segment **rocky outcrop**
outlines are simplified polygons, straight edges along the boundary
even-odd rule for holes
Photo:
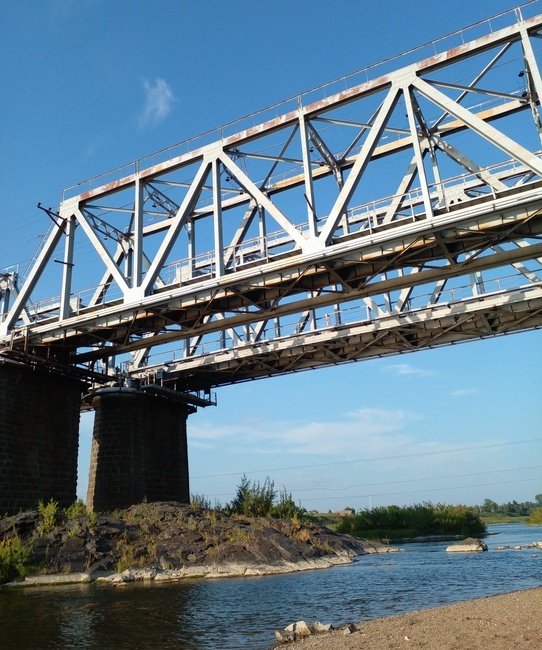
[[[50,582],[91,580],[106,580],[118,584],[138,580],[160,580],[261,575],[322,568],[351,562],[361,554],[391,552],[398,549],[376,542],[370,542],[346,535],[341,535],[320,524],[258,517],[231,516],[219,510],[202,510],[172,502],[142,503],[116,515],[83,516],[68,520],[59,517],[49,531],[44,531],[42,519],[38,512],[23,513],[0,520],[0,541],[17,536],[31,549],[30,563],[42,567],[41,573],[61,575],[62,579],[50,577]],[[41,574],[36,582],[42,584],[49,579]]]
[[[285,643],[294,641],[298,639],[325,632],[329,632],[334,627],[330,624],[324,624],[317,622],[309,624],[302,620],[288,626],[283,630],[279,630],[275,631],[275,635],[279,643]]]
[[[472,538],[470,537],[449,546],[446,549],[447,552],[476,552],[487,551],[488,549],[487,545],[484,542],[477,538]]]

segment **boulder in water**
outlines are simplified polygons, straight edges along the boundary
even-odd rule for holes
[[[479,539],[470,537],[451,545],[447,547],[446,552],[476,552],[487,551],[488,549],[487,545]]]

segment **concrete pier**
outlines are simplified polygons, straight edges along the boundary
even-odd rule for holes
[[[97,512],[124,508],[144,500],[150,501],[172,500],[187,504],[190,500],[186,422],[188,415],[196,410],[192,407],[163,395],[151,395],[132,388],[104,388],[93,394],[92,403],[95,413],[87,502],[87,509]]]
[[[39,500],[46,502],[53,498],[62,508],[71,505],[76,499],[80,405],[84,384],[77,380],[63,375],[8,360],[0,360],[0,515],[13,514],[26,509],[35,509]]]

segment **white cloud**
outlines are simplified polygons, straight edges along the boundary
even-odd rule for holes
[[[386,372],[391,372],[397,375],[404,376],[413,376],[422,377],[435,376],[437,373],[431,370],[413,367],[410,364],[403,363],[399,364],[395,364],[382,369]]]
[[[475,389],[458,389],[451,391],[449,394],[454,397],[464,397],[476,394],[478,391]]]
[[[191,425],[189,429],[189,438],[209,445],[213,440],[223,444],[227,441],[233,446],[249,446],[252,453],[271,454],[322,455],[336,457],[366,457],[391,454],[398,446],[408,446],[412,441],[408,435],[398,433],[412,422],[421,419],[417,415],[400,410],[387,411],[375,408],[362,408],[348,413],[336,421],[315,421],[303,423],[264,421],[244,421],[217,427],[206,423]]]
[[[175,99],[171,88],[167,82],[163,79],[157,78],[154,84],[145,79],[142,80],[145,96],[145,104],[142,112],[139,117],[139,122],[141,127],[157,124],[165,119],[170,112]]]

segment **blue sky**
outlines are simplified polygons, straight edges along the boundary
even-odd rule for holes
[[[279,1],[158,0],[154,3],[120,0],[0,0],[0,76],[3,92],[0,107],[0,269],[29,259],[48,223],[35,204],[58,206],[63,188],[196,135],[519,4],[508,0],[396,1]],[[489,497],[497,502],[529,500],[542,491],[542,435],[540,399],[542,338],[539,331],[223,388],[218,391],[218,406],[201,411],[188,420],[192,491],[226,503],[232,498],[242,473],[261,482],[268,475],[309,509],[323,510],[428,501],[475,504]],[[90,416],[83,416],[81,432],[80,496],[85,496],[92,423]]]

